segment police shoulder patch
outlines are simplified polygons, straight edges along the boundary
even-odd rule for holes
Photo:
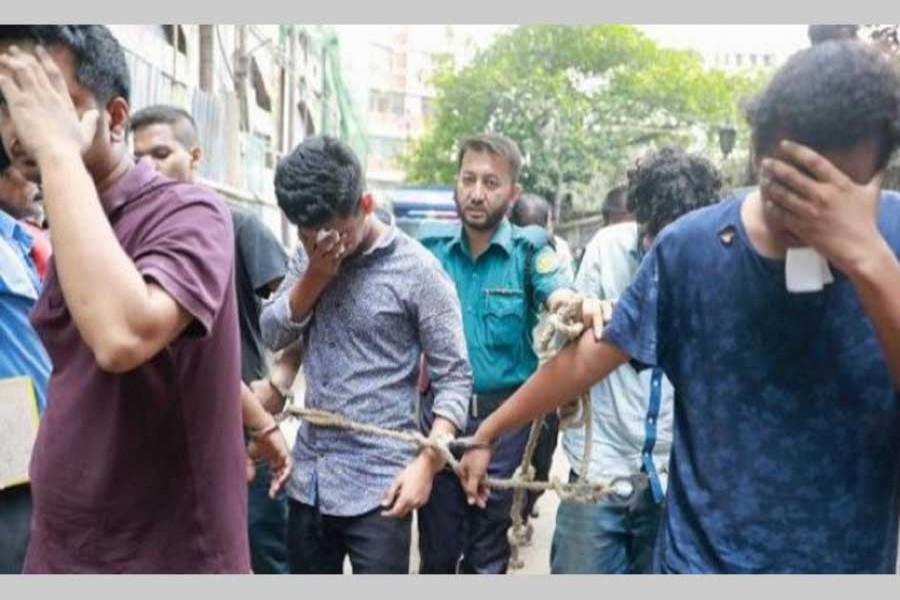
[[[552,247],[547,246],[538,253],[535,260],[535,268],[538,274],[547,274],[559,269],[559,257]]]

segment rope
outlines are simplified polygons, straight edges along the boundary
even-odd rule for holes
[[[544,417],[533,421],[521,463],[511,479],[487,478],[486,484],[490,489],[514,491],[511,512],[512,526],[508,534],[511,551],[509,569],[515,570],[524,566],[518,552],[527,542],[527,531],[522,515],[526,493],[552,491],[563,501],[573,501],[581,503],[596,503],[614,492],[615,487],[622,481],[631,482],[629,477],[617,477],[606,483],[588,481],[588,476],[592,447],[592,414],[589,394],[584,394],[575,401],[560,409],[560,429],[585,428],[585,439],[579,478],[574,482],[562,482],[555,476],[544,482],[534,480],[535,473],[531,463],[539,439]],[[352,421],[338,414],[312,408],[302,408],[294,405],[293,398],[277,418],[279,422],[287,418],[301,419],[316,427],[345,430],[367,435],[384,437],[405,443],[421,449],[429,448],[437,451],[455,472],[459,472],[459,462],[449,449],[454,437],[448,434],[427,436],[415,430],[394,430]],[[538,357],[541,364],[553,357],[559,350],[579,337],[583,331],[582,310],[583,299],[577,298],[548,315],[539,329]]]
[[[297,418],[317,427],[351,431],[363,434],[383,437],[409,444],[420,449],[429,448],[437,450],[455,472],[459,470],[459,463],[448,448],[453,436],[426,436],[414,430],[394,430],[352,421],[340,415],[314,408],[304,408],[290,405],[276,418],[280,422],[288,418]],[[561,499],[585,503],[593,503],[607,496],[616,483],[616,479],[608,483],[586,482],[565,483],[556,478],[546,482],[528,481],[516,479],[487,478],[486,485],[492,489],[503,490],[521,490],[538,492],[551,491],[557,494]]]
[[[538,358],[541,365],[549,360],[568,344],[578,339],[583,331],[583,299],[578,297],[548,315],[538,328]],[[559,409],[560,429],[585,428],[585,440],[579,479],[574,485],[588,486],[587,475],[591,455],[592,429],[592,414],[589,394],[584,394],[573,402]],[[511,550],[510,555],[509,569],[514,570],[520,569],[525,565],[519,555],[519,550],[529,542],[529,527],[524,524],[523,510],[527,492],[520,488],[515,490],[510,515],[513,524],[507,535]],[[535,473],[532,462],[545,418],[544,416],[533,421],[522,459],[513,479],[529,482],[534,481]]]

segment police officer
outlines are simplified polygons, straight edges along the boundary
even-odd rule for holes
[[[464,331],[474,378],[467,433],[474,432],[480,422],[500,406],[536,369],[537,361],[531,335],[542,307],[552,310],[575,297],[568,277],[544,230],[536,226],[518,228],[505,217],[522,192],[517,179],[522,160],[516,143],[500,135],[486,134],[465,139],[459,149],[455,199],[462,226],[426,235],[420,240],[438,258],[455,283],[463,311]],[[507,531],[510,526],[511,491],[495,492],[484,509],[468,505],[458,478],[448,470],[435,477],[430,502],[419,510],[421,573],[506,573],[510,554]],[[500,441],[489,470],[492,477],[510,477],[521,461],[529,430],[525,427]],[[427,400],[423,412],[425,431],[430,427]],[[587,311],[585,325],[593,325],[592,311]]]

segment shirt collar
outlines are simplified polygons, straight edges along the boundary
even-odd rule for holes
[[[143,183],[152,178],[156,173],[149,158],[145,158],[139,161],[100,195],[100,200],[106,214],[110,215],[136,197],[135,190],[141,188]]]
[[[30,250],[33,243],[33,238],[23,226],[5,211],[0,210],[0,236],[10,241],[16,240],[23,244]]]
[[[394,217],[391,215],[390,221],[386,225],[388,226],[386,231],[381,235],[371,247],[361,254],[363,257],[374,253],[379,250],[390,246],[395,240],[397,236],[397,229],[396,229]]]
[[[501,221],[494,233],[488,246],[498,246],[508,254],[512,254],[512,239],[513,227],[505,216]],[[461,224],[458,230],[454,235],[452,239],[452,244],[457,245],[469,253],[468,241],[465,237],[465,227]]]

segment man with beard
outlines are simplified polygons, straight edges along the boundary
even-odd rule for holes
[[[425,236],[422,241],[438,258],[455,283],[463,311],[464,331],[474,378],[467,433],[474,432],[478,425],[504,402],[536,369],[538,360],[533,349],[532,331],[543,306],[553,310],[574,297],[560,260],[549,241],[547,231],[535,226],[520,228],[511,224],[505,216],[522,193],[518,178],[522,160],[515,142],[494,133],[464,139],[459,151],[455,198],[461,221],[460,228],[442,235]],[[511,524],[512,492],[495,492],[483,511],[466,503],[466,497],[457,477],[446,469],[435,477],[431,499],[419,512],[421,573],[505,573],[511,553],[506,533]],[[528,427],[520,428],[500,440],[489,470],[493,477],[510,477],[521,461],[528,435]],[[422,411],[425,430],[429,428],[430,412],[427,402]],[[588,310],[585,325],[594,324]]]

